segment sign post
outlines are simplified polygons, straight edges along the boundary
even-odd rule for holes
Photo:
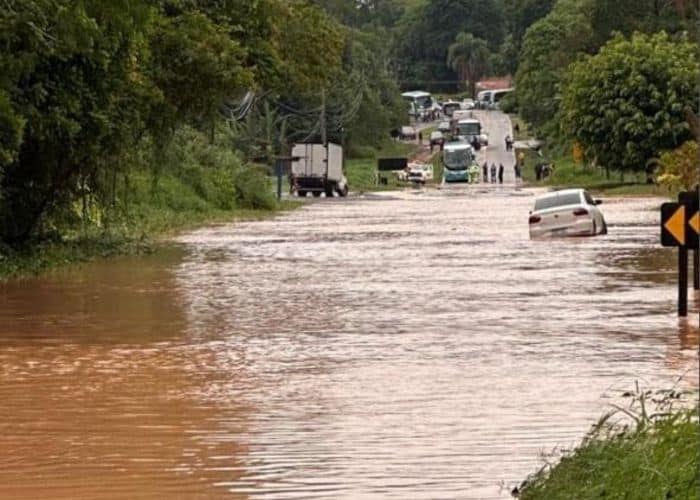
[[[692,190],[691,192],[683,192],[679,194],[677,203],[664,203],[661,207],[661,242],[664,247],[678,247],[678,316],[683,317],[687,316],[688,284],[688,250],[693,250],[693,287],[698,290],[698,253],[700,226],[700,217],[698,193]]]

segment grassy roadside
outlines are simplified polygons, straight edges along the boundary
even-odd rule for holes
[[[385,185],[376,185],[377,158],[403,157],[405,156],[410,157],[418,151],[419,147],[417,144],[391,141],[378,149],[370,149],[363,151],[362,157],[358,158],[351,158],[346,160],[345,165],[346,174],[351,191],[362,192],[388,190],[392,190],[405,185],[397,179],[395,175],[386,175],[388,183]]]
[[[119,255],[134,255],[154,252],[168,238],[179,232],[206,224],[267,218],[280,212],[298,207],[303,202],[295,201],[284,201],[272,205],[268,208],[246,209],[231,207],[226,209],[177,175],[163,175],[159,180],[157,194],[151,192],[152,177],[146,172],[138,172],[131,176],[128,202],[124,201],[126,213],[111,221],[104,215],[99,223],[83,228],[67,224],[61,227],[61,231],[50,231],[40,240],[31,241],[23,248],[16,249],[0,246],[0,283],[8,280],[38,275],[59,267]]]
[[[579,447],[569,452],[554,466],[547,465],[524,481],[513,494],[524,500],[582,500],[606,498],[653,499],[697,499],[700,485],[698,473],[698,451],[700,444],[697,407],[690,409],[659,408],[652,414],[643,405],[636,410],[626,408],[606,415],[585,438]],[[622,414],[627,414],[626,425],[611,421]],[[669,397],[676,398],[678,393],[671,393]]]
[[[516,158],[522,152],[525,156],[525,166],[522,172],[524,182],[529,186],[539,186],[554,189],[562,189],[572,187],[578,187],[586,189],[593,193],[613,196],[617,195],[642,196],[668,196],[672,194],[666,189],[654,184],[648,184],[643,173],[637,174],[625,173],[624,175],[615,170],[611,170],[608,177],[604,168],[588,166],[584,164],[574,162],[571,153],[556,152],[550,153],[544,148],[541,156],[531,149],[516,149]],[[518,124],[519,132],[514,132],[514,140],[519,141],[528,141],[531,137],[527,125],[516,115],[509,115],[514,125]],[[550,163],[554,165],[553,174],[546,179],[538,181],[536,178],[535,167],[538,163]]]

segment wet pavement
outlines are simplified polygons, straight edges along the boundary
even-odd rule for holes
[[[632,389],[636,381],[649,388],[697,388],[698,296],[692,293],[690,321],[676,320],[675,254],[658,243],[658,199],[605,199],[602,208],[610,229],[606,237],[529,241],[526,219],[536,191],[516,189],[511,182],[497,188],[461,185],[441,190],[418,190],[319,200],[271,220],[210,227],[182,236],[170,249],[149,257],[114,259],[0,287],[0,498],[108,499],[157,498],[312,498],[509,499],[509,489],[541,465],[540,453],[573,446],[622,391]]]

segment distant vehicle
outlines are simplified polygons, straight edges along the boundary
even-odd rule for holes
[[[442,111],[445,116],[449,117],[453,116],[454,111],[462,109],[462,104],[456,101],[448,101],[442,104]]]
[[[424,110],[430,110],[433,106],[433,102],[432,95],[425,91],[409,91],[401,94],[404,99],[409,103],[409,115],[418,118],[424,113]]]
[[[545,194],[536,199],[534,208],[529,217],[529,230],[531,238],[550,236],[581,236],[601,234],[607,234],[607,225],[601,212],[598,208],[602,201],[593,199],[588,192],[583,189],[566,189]]]
[[[430,145],[433,146],[439,146],[445,143],[445,138],[442,132],[438,130],[439,131],[435,131],[431,132],[430,137]]]
[[[491,99],[491,90],[485,90],[477,93],[476,102],[476,107],[482,109],[486,109]]]
[[[460,120],[464,119],[471,118],[474,116],[472,111],[471,110],[463,109],[460,108],[459,110],[455,110],[453,113],[452,118],[454,120]]]
[[[468,142],[455,142],[453,143],[446,143],[443,150],[442,159],[444,168],[443,173],[445,182],[469,182],[469,167],[475,162],[473,148]]]
[[[400,129],[399,138],[402,140],[415,140],[417,137],[417,133],[415,128],[411,126],[402,126]]]
[[[407,180],[416,183],[424,184],[428,181],[433,179],[433,164],[419,164],[415,163],[408,166]]]
[[[471,110],[475,108],[475,104],[474,100],[469,98],[464,98],[461,104],[461,109]]]
[[[479,149],[482,146],[488,146],[488,136],[482,132],[481,124],[479,120],[474,118],[470,118],[468,119],[462,119],[457,122],[456,129],[456,135],[462,140],[464,140],[473,145],[475,149]]]
[[[291,185],[299,197],[304,197],[310,192],[315,198],[325,193],[327,197],[331,197],[336,193],[343,197],[348,195],[348,186],[343,167],[343,152],[341,146],[330,143],[326,146],[322,144],[313,144],[303,143],[294,145],[292,149],[292,156],[299,159],[292,162],[290,176]]]
[[[443,133],[443,135],[447,134],[451,132],[452,128],[449,122],[447,121],[443,121],[438,124],[437,129],[439,131]]]
[[[502,89],[497,89],[482,91],[477,94],[477,102],[480,108],[485,109],[498,109],[498,105],[501,99],[514,90],[513,88],[506,88]]]

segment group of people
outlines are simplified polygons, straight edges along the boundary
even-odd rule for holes
[[[504,172],[504,167],[501,162],[497,168],[495,163],[491,164],[490,169],[487,162],[484,162],[482,166],[482,172],[483,182],[486,183],[490,182],[495,183],[503,184]],[[517,161],[514,165],[514,170],[516,182],[521,178],[521,166]]]
[[[490,169],[490,179],[491,183],[495,183],[498,181],[499,185],[503,183],[504,171],[504,167],[502,163],[497,168],[495,164],[496,163],[492,163]],[[488,163],[484,161],[482,168],[483,182],[489,182],[489,170]]]

